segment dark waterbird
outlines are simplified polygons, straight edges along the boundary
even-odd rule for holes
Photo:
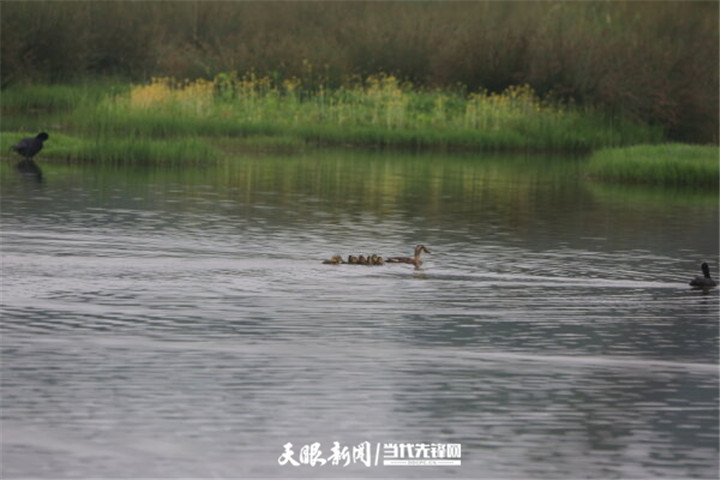
[[[32,159],[38,152],[42,150],[44,141],[49,140],[49,134],[42,132],[35,137],[28,137],[23,139],[18,143],[10,148],[22,156],[27,160]]]
[[[707,263],[704,263],[700,266],[704,276],[702,277],[698,276],[689,283],[689,285],[695,288],[699,288],[708,289],[716,286],[717,282],[711,278],[709,266]]]

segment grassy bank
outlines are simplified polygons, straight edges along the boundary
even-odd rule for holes
[[[701,146],[681,144],[663,144],[659,145],[639,145],[621,148],[602,149],[593,153],[587,166],[588,175],[594,178],[615,182],[632,183],[671,186],[691,185],[718,189],[720,169],[720,151],[717,146]]]
[[[102,1],[0,1],[0,67],[2,88],[35,82],[58,83],[113,76],[144,84],[153,77],[210,78],[232,71],[272,78],[277,83],[295,78],[302,79],[302,95],[346,86],[349,79],[387,73],[424,89],[452,90],[461,84],[474,93],[483,87],[497,94],[514,85],[531,84],[541,97],[617,112],[661,127],[670,139],[694,142],[718,142],[718,1],[627,1],[549,2],[528,1],[332,2],[304,1],[190,1],[136,2],[106,0]]]
[[[178,158],[207,161],[218,157],[219,152],[247,148],[296,148],[308,145],[345,145],[423,150],[532,151],[585,152],[604,147],[662,141],[662,131],[629,120],[621,116],[609,116],[595,110],[541,100],[529,86],[514,86],[500,93],[451,91],[421,88],[388,75],[376,75],[333,89],[323,87],[313,90],[296,78],[280,81],[249,75],[222,74],[211,80],[179,81],[167,78],[155,79],[147,84],[107,86],[101,90],[94,86],[39,85],[8,88],[2,94],[3,130],[34,132],[38,130],[56,131],[78,139],[60,155],[67,158],[121,161],[144,160]],[[49,141],[47,154],[54,152]]]
[[[596,111],[541,101],[529,86],[513,86],[498,94],[481,91],[469,94],[444,90],[424,89],[389,75],[375,75],[332,89],[321,86],[313,91],[297,77],[277,82],[267,77],[223,75],[209,81],[178,82],[172,78],[155,79],[149,84],[134,86],[127,95],[117,95],[83,117],[93,124],[100,122],[103,128],[120,133],[139,129],[152,135],[170,135],[191,131],[206,135],[291,135],[317,144],[348,144],[364,146],[390,146],[410,148],[466,148],[480,150],[536,150],[587,151],[604,146],[660,141],[661,131],[630,122],[620,116],[609,118]]]
[[[216,148],[206,139],[195,137],[176,139],[126,138],[86,138],[53,132],[38,157],[61,159],[82,162],[94,162],[124,164],[196,164],[212,162],[221,157],[222,152]],[[35,136],[36,132],[18,131],[3,131],[0,135],[0,146],[5,153],[23,137]]]

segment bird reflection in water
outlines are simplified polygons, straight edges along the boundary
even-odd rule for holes
[[[36,180],[38,182],[43,182],[43,174],[42,170],[36,162],[32,159],[23,159],[16,164],[15,167],[18,172],[22,177]]]

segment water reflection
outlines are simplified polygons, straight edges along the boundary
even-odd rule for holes
[[[32,159],[24,159],[15,164],[15,168],[21,176],[28,178],[34,179],[38,182],[42,182],[43,177],[42,170],[36,162]]]
[[[652,193],[594,185],[579,176],[579,159],[376,154],[325,152],[278,158],[265,156],[209,168],[150,169],[46,164],[43,186],[19,180],[2,164],[3,279],[2,398],[4,476],[147,477],[442,477],[706,477],[717,473],[718,290],[703,294],[686,286],[702,260],[718,265],[718,206],[716,193]],[[327,450],[333,442],[446,442],[463,444],[463,467],[389,470],[381,468],[290,469],[276,464],[284,443],[322,442]],[[405,256],[419,242],[433,250],[419,272],[407,264],[376,267],[321,265],[328,256],[358,252]]]

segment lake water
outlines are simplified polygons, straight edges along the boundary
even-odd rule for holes
[[[253,156],[218,166],[153,168],[63,164],[41,159],[43,182],[14,171],[14,159],[2,161],[2,478],[288,478],[292,477],[573,478],[715,478],[718,471],[718,291],[693,291],[687,284],[705,260],[718,272],[718,198],[716,193],[607,186],[588,181],[580,173],[582,160],[511,156],[330,152]],[[461,445],[461,466],[382,466],[394,450],[387,444]],[[418,242],[432,250],[419,271],[408,265],[362,266],[321,264],[333,254],[410,255]],[[317,443],[327,464],[309,465],[302,448]],[[352,455],[332,465],[333,441]],[[280,465],[286,443],[292,443],[293,461]]]

